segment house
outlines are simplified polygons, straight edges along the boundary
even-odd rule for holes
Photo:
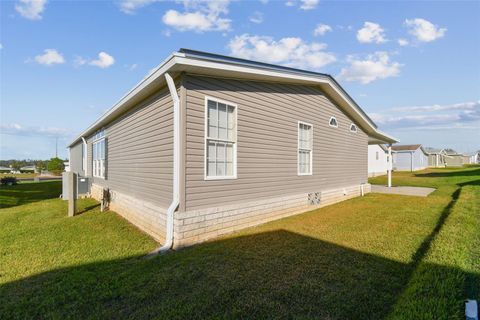
[[[446,153],[444,149],[439,149],[427,147],[423,149],[425,150],[425,151],[428,155],[428,167],[445,167],[445,157]]]
[[[89,179],[91,183],[90,196],[100,200],[105,187],[110,191],[110,208],[165,245],[159,251],[192,244],[230,232],[302,212],[370,192],[368,181],[368,144],[393,144],[396,139],[378,130],[375,124],[333,78],[328,75],[185,49],[171,55],[123,97],[108,111],[72,141],[69,146],[71,171]]]
[[[396,145],[392,146],[392,150],[393,170],[402,171],[414,171],[426,169],[428,165],[428,156],[421,144],[416,144],[414,145]]]
[[[464,156],[461,154],[460,154],[453,150],[449,149],[450,150],[446,150],[445,161],[446,166],[449,167],[459,167],[463,166],[464,162]]]
[[[476,151],[478,152],[474,152],[470,154],[470,164],[480,164],[480,151]]]
[[[29,166],[25,166],[20,168],[20,172],[25,173],[37,173],[37,169],[35,165],[27,165]]]
[[[368,176],[373,177],[387,174],[388,170],[391,170],[392,165],[388,153],[388,148],[381,144],[368,145]]]

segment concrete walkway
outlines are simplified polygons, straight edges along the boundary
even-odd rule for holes
[[[417,196],[426,197],[434,191],[436,190],[435,188],[419,187],[401,186],[397,186],[389,188],[389,187],[381,185],[371,185],[371,192],[375,193],[392,194],[406,195],[413,196]]]

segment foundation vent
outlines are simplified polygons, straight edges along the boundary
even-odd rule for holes
[[[316,205],[320,204],[321,200],[321,192],[313,192],[308,194],[308,204],[311,205]]]

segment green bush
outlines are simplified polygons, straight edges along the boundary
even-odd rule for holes
[[[60,175],[64,170],[64,161],[61,159],[57,157],[58,158],[53,158],[49,160],[48,165],[48,171],[56,175]]]
[[[0,184],[3,185],[16,185],[18,182],[17,178],[12,176],[8,176],[0,179]]]

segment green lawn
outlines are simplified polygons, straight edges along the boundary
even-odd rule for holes
[[[470,167],[456,170],[436,169],[416,173],[394,173],[394,184],[436,187],[436,191],[427,198],[376,194],[371,194],[300,215],[276,221],[213,241],[148,260],[142,258],[157,244],[112,212],[100,213],[95,201],[86,199],[78,202],[84,214],[71,218],[66,218],[66,203],[58,198],[60,182],[48,182],[0,188],[0,281],[0,318],[184,318],[189,319],[228,318],[419,319],[463,319],[463,299],[479,297],[480,285],[480,167]],[[385,177],[376,177],[371,183],[385,183]]]

